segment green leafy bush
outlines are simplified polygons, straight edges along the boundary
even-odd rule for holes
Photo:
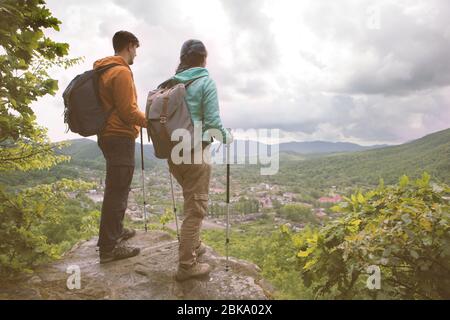
[[[382,182],[377,189],[364,194],[356,193],[333,209],[342,216],[319,230],[311,230],[291,235],[292,241],[297,250],[298,262],[302,270],[302,277],[305,285],[312,288],[317,297],[324,295],[342,299],[361,298],[428,299],[450,299],[450,233],[449,228],[450,208],[449,199],[450,189],[447,185],[439,186],[430,184],[429,174],[424,174],[422,178],[410,183],[408,176],[402,177],[398,185],[385,187]],[[367,268],[374,265],[381,269],[381,290],[370,290],[365,286],[369,276]]]
[[[19,272],[31,272],[36,265],[59,257],[62,253],[71,248],[73,244],[81,239],[87,239],[97,233],[100,213],[91,206],[81,207],[81,202],[85,203],[85,200],[70,199],[71,192],[81,192],[90,188],[91,184],[79,181],[64,180],[48,185],[41,185],[24,190],[18,193],[7,193],[0,185],[0,273],[2,277],[14,275]]]

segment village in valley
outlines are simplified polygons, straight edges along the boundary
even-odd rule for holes
[[[322,224],[335,215],[330,208],[343,200],[342,196],[338,192],[336,186],[332,186],[329,190],[313,201],[302,201],[301,194],[289,191],[281,185],[272,183],[242,184],[238,179],[234,179],[231,189],[230,200],[230,222],[234,225],[251,222],[270,217],[276,226],[287,225],[297,231],[303,229],[308,222],[303,220],[300,214],[306,214],[318,224]],[[146,213],[149,221],[159,221],[161,216],[170,213],[169,217],[173,220],[173,204],[168,171],[161,168],[153,170],[146,170],[145,175]],[[220,176],[213,176],[211,180],[209,198],[209,213],[204,222],[204,227],[209,228],[222,229],[225,225],[227,208],[225,200],[226,191],[225,178]],[[144,219],[143,208],[143,196],[141,184],[141,171],[136,171],[132,184],[126,212],[127,219],[136,224],[143,223]],[[104,189],[104,181],[99,171],[92,180],[97,182],[97,188],[88,191],[85,195],[101,207]],[[182,220],[183,200],[181,188],[173,177],[174,195],[179,219]],[[166,225],[170,228],[175,228],[175,222],[171,221]],[[284,214],[284,211],[294,211],[292,215]],[[300,210],[297,215],[296,210]]]

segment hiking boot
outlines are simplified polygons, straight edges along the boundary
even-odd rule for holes
[[[200,242],[200,244],[195,250],[195,251],[197,258],[201,256],[205,253],[206,253],[207,248],[206,247],[203,243],[204,242]]]
[[[125,241],[135,236],[136,235],[136,231],[134,229],[124,228],[123,229],[122,235],[118,238],[117,243],[119,243],[123,241]]]
[[[205,263],[199,263],[197,262],[191,266],[187,266],[179,265],[178,270],[175,277],[177,281],[184,281],[193,278],[205,276],[209,274],[211,272],[212,268],[209,264]]]
[[[113,261],[125,259],[136,256],[140,253],[140,249],[135,247],[127,246],[123,245],[119,245],[110,251],[104,251],[100,250],[100,263],[102,264],[107,263]]]

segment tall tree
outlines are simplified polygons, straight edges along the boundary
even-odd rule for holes
[[[36,117],[30,105],[41,97],[49,94],[54,95],[58,89],[58,82],[50,77],[48,73],[49,68],[56,66],[69,67],[79,60],[63,58],[68,54],[69,44],[55,42],[45,35],[44,30],[50,28],[59,31],[60,21],[53,16],[42,0],[0,0],[0,163],[0,171],[17,169],[24,170],[49,167],[66,158],[54,156],[53,149],[59,145],[51,145],[47,137],[46,129],[39,126],[36,122]]]
[[[54,95],[58,89],[58,81],[49,77],[48,70],[52,67],[58,66],[68,68],[80,59],[67,59],[69,44],[55,42],[45,35],[44,31],[49,28],[59,30],[60,21],[53,16],[42,0],[0,0],[0,172],[18,170],[22,171],[48,168],[69,158],[56,155],[54,150],[63,144],[52,144],[48,138],[46,129],[37,124],[35,114],[30,105],[47,94]],[[30,271],[34,264],[56,257],[78,237],[91,236],[97,222],[99,213],[95,209],[85,213],[81,212],[77,217],[80,221],[78,228],[74,228],[73,223],[68,216],[75,210],[66,208],[67,199],[78,191],[93,187],[92,184],[76,181],[62,180],[49,185],[39,185],[31,188],[8,193],[5,187],[0,184],[0,280],[18,271]],[[62,240],[52,234],[55,229],[65,236]]]

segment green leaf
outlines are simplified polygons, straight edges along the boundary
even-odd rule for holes
[[[358,192],[357,197],[358,202],[362,204],[366,202],[366,200],[362,194],[360,192],[359,194]]]
[[[414,250],[411,250],[409,251],[411,256],[415,259],[418,259],[419,258],[419,254]]]
[[[306,250],[300,251],[297,253],[297,256],[301,258],[305,258],[309,256],[314,250],[314,247],[311,247]]]
[[[400,188],[404,189],[405,188],[406,188],[409,183],[409,179],[408,176],[404,175],[400,178],[399,184]]]
[[[401,217],[401,218],[407,225],[411,224],[412,221],[409,214],[403,214]]]

